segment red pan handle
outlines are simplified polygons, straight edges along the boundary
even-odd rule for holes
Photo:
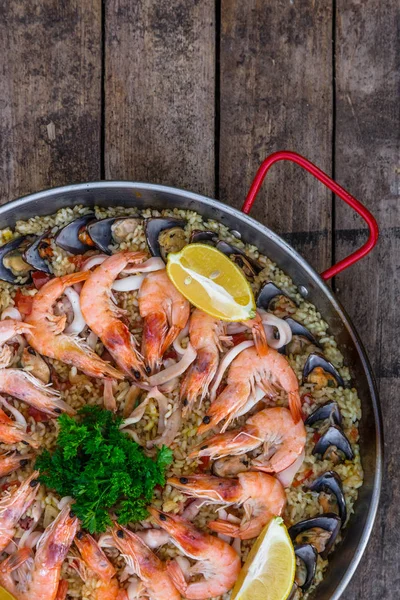
[[[296,163],[315,177],[356,211],[365,221],[369,228],[369,237],[366,243],[360,248],[325,271],[320,275],[325,281],[336,275],[362,258],[366,255],[373,249],[377,242],[379,234],[378,226],[376,220],[363,204],[362,204],[314,164],[302,156],[294,152],[288,151],[280,151],[272,154],[263,161],[254,179],[242,208],[243,213],[248,214],[254,202],[269,168],[275,163],[282,160],[287,160]]]

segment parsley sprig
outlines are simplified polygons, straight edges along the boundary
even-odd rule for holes
[[[63,496],[72,496],[75,500],[72,511],[81,520],[82,526],[91,533],[104,532],[108,526],[112,524],[109,511],[114,513],[121,524],[143,520],[147,515],[146,507],[152,499],[155,486],[165,484],[165,471],[172,461],[172,451],[164,446],[159,450],[155,459],[147,456],[139,445],[119,429],[123,419],[106,410],[96,406],[86,406],[79,411],[77,420],[65,414],[59,417],[60,430],[53,454],[46,450],[37,458],[36,467],[40,472],[40,481]]]

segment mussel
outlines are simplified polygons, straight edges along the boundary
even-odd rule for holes
[[[191,234],[189,239],[189,243],[207,243],[215,246],[218,241],[218,238],[216,232],[209,230],[193,230]]]
[[[31,274],[30,276],[31,267],[23,258],[23,253],[30,241],[29,236],[22,236],[7,243],[0,247],[0,279],[9,283],[21,285],[29,283],[31,280]],[[17,278],[23,278],[24,282],[18,282]]]
[[[25,249],[23,253],[23,258],[25,262],[37,270],[50,274],[52,273],[49,263],[47,259],[51,258],[53,254],[50,241],[50,231],[46,231]]]
[[[260,273],[263,267],[254,259],[248,256],[244,251],[239,248],[221,240],[216,243],[216,248],[223,253],[231,258],[238,266],[242,268],[244,272],[247,277],[255,277],[259,273]]]
[[[213,462],[211,470],[214,475],[221,477],[230,477],[228,478],[236,477],[239,473],[247,471],[249,468],[250,461],[246,454],[238,456],[230,456],[219,459]]]
[[[308,357],[303,370],[303,381],[306,382],[315,384],[315,389],[319,390],[325,387],[344,387],[344,381],[335,367],[321,355],[316,353],[312,353]]]
[[[87,231],[91,240],[98,249],[107,254],[111,254],[110,246],[114,244],[119,244],[125,240],[129,234],[134,232],[143,221],[141,218],[128,216],[129,217],[112,217],[90,222],[87,226]]]
[[[305,425],[311,426],[320,421],[328,419],[331,423],[336,425],[341,426],[342,420],[342,416],[337,402],[333,401],[329,401],[319,407],[309,415],[305,421]]]
[[[301,588],[305,592],[313,582],[315,575],[317,563],[318,553],[315,547],[311,544],[298,544],[294,546],[294,550],[296,557],[296,562],[297,564],[295,581],[297,586]]]
[[[323,492],[335,496],[339,514],[343,525],[346,521],[347,515],[346,503],[343,491],[341,479],[337,473],[333,471],[327,471],[316,479],[309,487],[310,490],[316,492]]]
[[[296,311],[297,307],[294,301],[283,291],[271,282],[265,282],[262,286],[258,294],[256,302],[258,308],[262,308],[265,310],[270,310],[279,313],[278,316],[291,314]]]
[[[170,252],[179,252],[187,243],[186,235],[184,229],[186,222],[179,219],[167,217],[153,217],[145,220],[145,231],[148,247],[153,256],[161,257],[165,261],[167,256]]]
[[[288,532],[294,544],[311,544],[322,557],[326,558],[334,544],[341,527],[341,520],[339,516],[333,513],[326,513],[321,515],[298,522],[289,528]]]
[[[315,455],[320,455],[325,459],[330,459],[336,464],[340,462],[344,459],[351,460],[355,457],[350,443],[340,427],[333,425],[332,424],[317,442],[312,452]]]
[[[302,324],[290,317],[287,316],[283,318],[289,326],[292,332],[292,339],[285,347],[285,354],[300,354],[307,348],[312,351],[318,351],[320,348],[320,344],[308,329]]]
[[[87,229],[87,225],[91,222],[95,220],[95,215],[91,213],[80,217],[68,224],[58,231],[54,238],[57,245],[71,254],[82,254],[89,250],[94,248],[95,246],[88,233]]]

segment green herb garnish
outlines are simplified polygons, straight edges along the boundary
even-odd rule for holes
[[[143,520],[147,515],[146,507],[152,499],[155,486],[165,484],[165,471],[172,461],[172,450],[164,446],[159,450],[155,459],[148,457],[140,446],[118,428],[124,420],[97,406],[86,406],[79,411],[76,420],[65,414],[59,417],[60,430],[55,451],[51,453],[46,450],[38,457],[35,466],[40,472],[40,481],[63,496],[72,496],[75,500],[72,511],[81,520],[82,526],[91,533],[104,532],[112,523],[109,513],[111,509],[121,524]]]

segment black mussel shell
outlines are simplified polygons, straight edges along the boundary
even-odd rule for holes
[[[309,487],[310,491],[320,492],[324,492],[328,494],[333,494],[336,498],[339,510],[339,514],[343,525],[346,521],[347,515],[347,511],[345,499],[343,491],[341,479],[337,473],[333,471],[327,471],[315,480]]]
[[[270,282],[265,282],[261,287],[259,292],[257,296],[256,303],[257,307],[265,310],[269,310],[272,300],[280,296],[287,298],[288,302],[293,303],[294,308],[296,306],[294,301],[289,297],[287,293],[278,288],[274,283]]]
[[[30,272],[27,273],[27,277],[23,283],[16,283],[17,276],[13,273],[11,269],[6,267],[4,264],[4,260],[7,255],[12,252],[16,251],[28,238],[28,236],[22,236],[7,243],[0,247],[0,280],[2,280],[12,284],[23,285],[31,282],[31,276]],[[22,260],[22,254],[21,257]]]
[[[314,411],[309,415],[305,421],[305,425],[311,426],[318,422],[323,420],[328,419],[334,424],[341,426],[342,420],[341,412],[337,403],[333,401],[330,401],[320,406]]]
[[[294,546],[294,551],[296,556],[304,563],[306,570],[306,578],[303,584],[300,586],[303,592],[307,590],[313,582],[315,575],[317,563],[318,552],[312,544],[299,544]]]
[[[44,272],[48,274],[52,274],[47,258],[52,256],[53,252],[50,243],[50,231],[47,231],[39,237],[30,245],[26,249],[23,253],[23,259],[31,266],[35,269]]]
[[[182,220],[168,217],[153,217],[145,220],[145,233],[148,246],[151,253],[154,256],[165,258],[166,253],[162,251],[159,240],[160,234],[164,231],[169,229],[178,228],[184,229],[186,222]]]
[[[82,254],[94,247],[94,243],[90,241],[90,237],[87,233],[87,226],[90,222],[95,220],[95,215],[91,213],[78,218],[65,226],[55,235],[55,241],[57,245],[66,251],[72,254]]]
[[[217,233],[209,230],[203,231],[205,230],[193,230],[190,236],[189,243],[206,243],[214,245],[218,242]]]
[[[327,556],[334,543],[337,536],[341,528],[342,523],[340,517],[333,513],[326,513],[319,516],[304,520],[297,523],[290,527],[288,532],[294,544],[296,542],[296,538],[301,534],[313,529],[322,529],[330,533],[330,536],[323,550],[319,552],[324,559]],[[309,543],[313,545],[311,540]]]
[[[110,255],[111,253],[110,246],[119,241],[114,230],[117,225],[124,222],[127,223],[132,221],[132,230],[143,220],[138,217],[132,216],[125,217],[111,217],[91,222],[87,226],[88,233],[95,246],[103,252]]]
[[[331,375],[335,379],[338,386],[340,387],[344,387],[344,382],[342,378],[336,368],[320,354],[312,353],[308,357],[303,370],[303,381],[306,382],[309,376],[316,368],[320,368]]]
[[[223,253],[228,256],[234,255],[235,258],[234,262],[239,261],[239,257],[240,255],[247,262],[254,274],[253,276],[259,273],[264,268],[256,260],[248,256],[244,251],[239,248],[221,240],[216,243],[216,248]],[[240,262],[236,263],[243,268]]]
[[[336,447],[344,455],[346,459],[351,460],[355,457],[350,443],[340,427],[333,425],[328,428],[328,429],[317,442],[312,452],[315,456],[317,454],[323,456],[330,446]]]
[[[316,346],[320,346],[319,342],[316,339],[308,329],[303,325],[294,319],[286,316],[284,319],[288,324],[292,332],[293,337],[297,335],[304,337],[309,340],[312,344]]]

